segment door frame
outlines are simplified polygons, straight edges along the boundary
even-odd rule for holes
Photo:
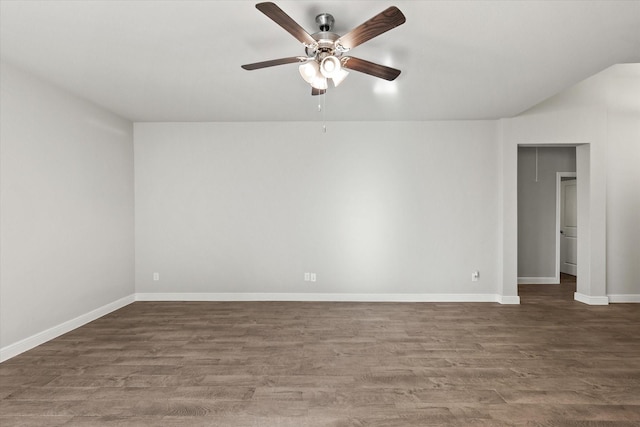
[[[561,222],[561,186],[562,178],[576,178],[576,185],[580,185],[577,182],[577,172],[556,172],[556,246],[555,250],[556,256],[555,275],[555,279],[556,283],[560,284],[560,261],[561,257],[560,254],[561,244],[560,240]]]

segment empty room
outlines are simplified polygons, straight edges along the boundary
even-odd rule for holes
[[[638,426],[640,415],[640,1],[180,1],[176,0],[0,1],[0,426]]]

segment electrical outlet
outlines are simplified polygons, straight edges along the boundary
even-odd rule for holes
[[[316,282],[316,273],[311,273],[310,276],[310,281],[312,282]]]
[[[310,273],[306,272],[304,274],[304,281],[310,281]]]
[[[153,275],[153,281],[159,281],[160,279],[159,273],[158,272],[154,272]]]
[[[472,282],[477,282],[479,279],[479,271],[474,271],[471,278]]]

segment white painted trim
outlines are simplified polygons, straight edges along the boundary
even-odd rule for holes
[[[518,284],[556,284],[556,285],[560,283],[559,277],[518,277]]]
[[[609,296],[608,294],[609,302],[612,303],[640,303],[640,294],[610,294]]]
[[[520,304],[520,297],[518,296],[506,296],[498,295],[498,303],[506,305],[516,305]]]
[[[494,294],[374,294],[327,293],[137,293],[135,301],[291,301],[314,302],[500,302],[504,297]]]
[[[575,292],[574,295],[574,299],[585,304],[592,305],[609,305],[609,298],[606,296],[591,296]]]
[[[354,294],[332,293],[138,293],[120,299],[29,337],[0,349],[0,363],[5,361],[110,313],[136,301],[293,301],[316,302],[464,302],[485,302],[505,304],[520,304],[519,296],[504,296],[496,294]]]
[[[557,278],[556,283],[559,283],[560,273],[561,245],[560,239],[561,223],[561,186],[563,177],[571,178],[572,177],[577,179],[577,172],[556,172],[556,247],[555,249],[556,253],[555,274]]]
[[[84,325],[110,313],[123,307],[135,301],[135,295],[130,295],[93,310],[87,313],[26,338],[22,340],[4,347],[0,349],[0,362],[3,362],[24,352]]]

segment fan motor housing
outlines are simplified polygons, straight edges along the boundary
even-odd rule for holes
[[[315,20],[319,27],[320,31],[311,35],[317,42],[317,46],[307,47],[306,49],[306,53],[309,58],[314,58],[319,61],[328,56],[341,56],[343,52],[336,48],[336,42],[340,36],[332,32],[331,31],[335,22],[334,17],[328,13],[322,13],[317,15]]]
[[[306,47],[306,53],[308,57],[316,57],[320,60],[329,55],[337,56],[341,56],[342,52],[336,48],[336,42],[340,36],[334,33],[326,31],[321,31],[311,35],[317,42],[317,46],[311,47]]]

